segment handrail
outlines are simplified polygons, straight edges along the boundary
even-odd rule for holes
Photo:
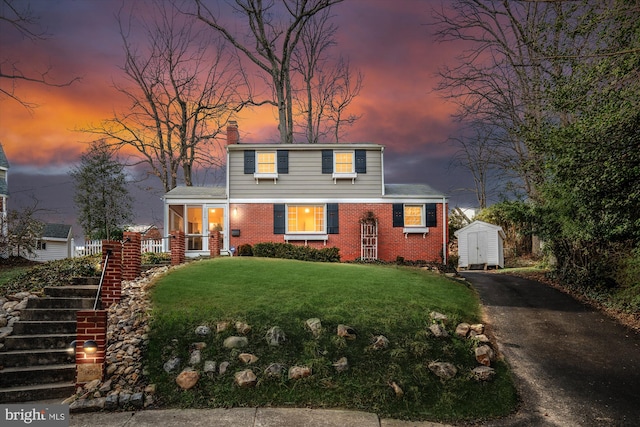
[[[93,310],[96,310],[101,293],[101,289],[103,284],[104,279],[108,264],[109,258],[112,252],[111,250],[107,250],[106,253],[104,265],[102,271],[100,280],[96,296],[94,303]]]

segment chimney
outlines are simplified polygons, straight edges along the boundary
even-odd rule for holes
[[[227,132],[227,145],[234,144],[238,144],[239,142],[239,134],[237,121],[233,120],[228,121]]]

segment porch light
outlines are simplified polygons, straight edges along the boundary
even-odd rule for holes
[[[77,342],[78,341],[74,340],[67,346],[66,351],[69,356],[74,356],[76,352],[76,348]]]
[[[86,340],[88,341],[84,341],[83,348],[86,354],[92,354],[94,353],[98,350],[98,346],[96,342],[92,340]]]

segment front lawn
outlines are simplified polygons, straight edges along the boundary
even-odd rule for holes
[[[481,383],[473,379],[471,371],[476,365],[473,341],[455,336],[454,331],[459,322],[475,323],[480,321],[478,297],[464,285],[430,272],[411,268],[350,264],[327,264],[274,259],[235,257],[196,262],[172,272],[157,283],[152,291],[153,319],[146,359],[152,382],[157,385],[157,397],[164,406],[187,407],[290,406],[356,409],[373,412],[388,418],[450,421],[475,420],[506,415],[515,409],[517,397],[504,362],[493,363],[497,373],[493,380]],[[187,364],[195,342],[206,342],[201,362],[194,367],[202,374],[204,360],[231,363],[225,374],[203,374],[194,389],[183,391],[175,384],[175,377]],[[297,380],[288,379],[286,370],[274,379],[263,372],[271,363],[280,363],[288,368],[295,365],[311,367],[312,376]],[[223,347],[224,338],[239,334],[233,327],[236,321],[251,325],[247,348],[230,350]],[[441,380],[428,369],[431,361],[452,362],[459,371],[453,379]],[[429,330],[433,310],[447,315],[446,327],[450,337],[437,339]],[[240,388],[234,384],[234,373],[249,368],[259,377],[254,388]],[[264,334],[275,325],[286,333],[286,341],[278,347],[268,345]],[[358,336],[354,341],[336,336],[337,324],[352,326]],[[323,329],[318,339],[304,326],[308,318],[320,318]],[[385,350],[372,349],[372,337],[383,335],[391,342]],[[168,374],[162,365],[177,355],[182,361],[179,368]],[[247,366],[237,358],[242,351],[259,357],[256,363]],[[332,363],[343,357],[348,359],[349,369],[338,373]],[[203,337],[194,332],[199,325],[210,326],[212,333]],[[216,324],[227,321],[232,327],[216,334]],[[394,381],[405,393],[399,397],[390,385]]]

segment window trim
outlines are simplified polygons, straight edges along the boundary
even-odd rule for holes
[[[278,154],[277,150],[256,150],[254,153],[255,157],[254,162],[255,167],[253,175],[257,185],[260,179],[273,179],[275,185],[277,183],[278,175]],[[273,154],[273,163],[263,163],[266,164],[272,164],[274,172],[257,172],[260,166],[259,157],[262,154]]]

